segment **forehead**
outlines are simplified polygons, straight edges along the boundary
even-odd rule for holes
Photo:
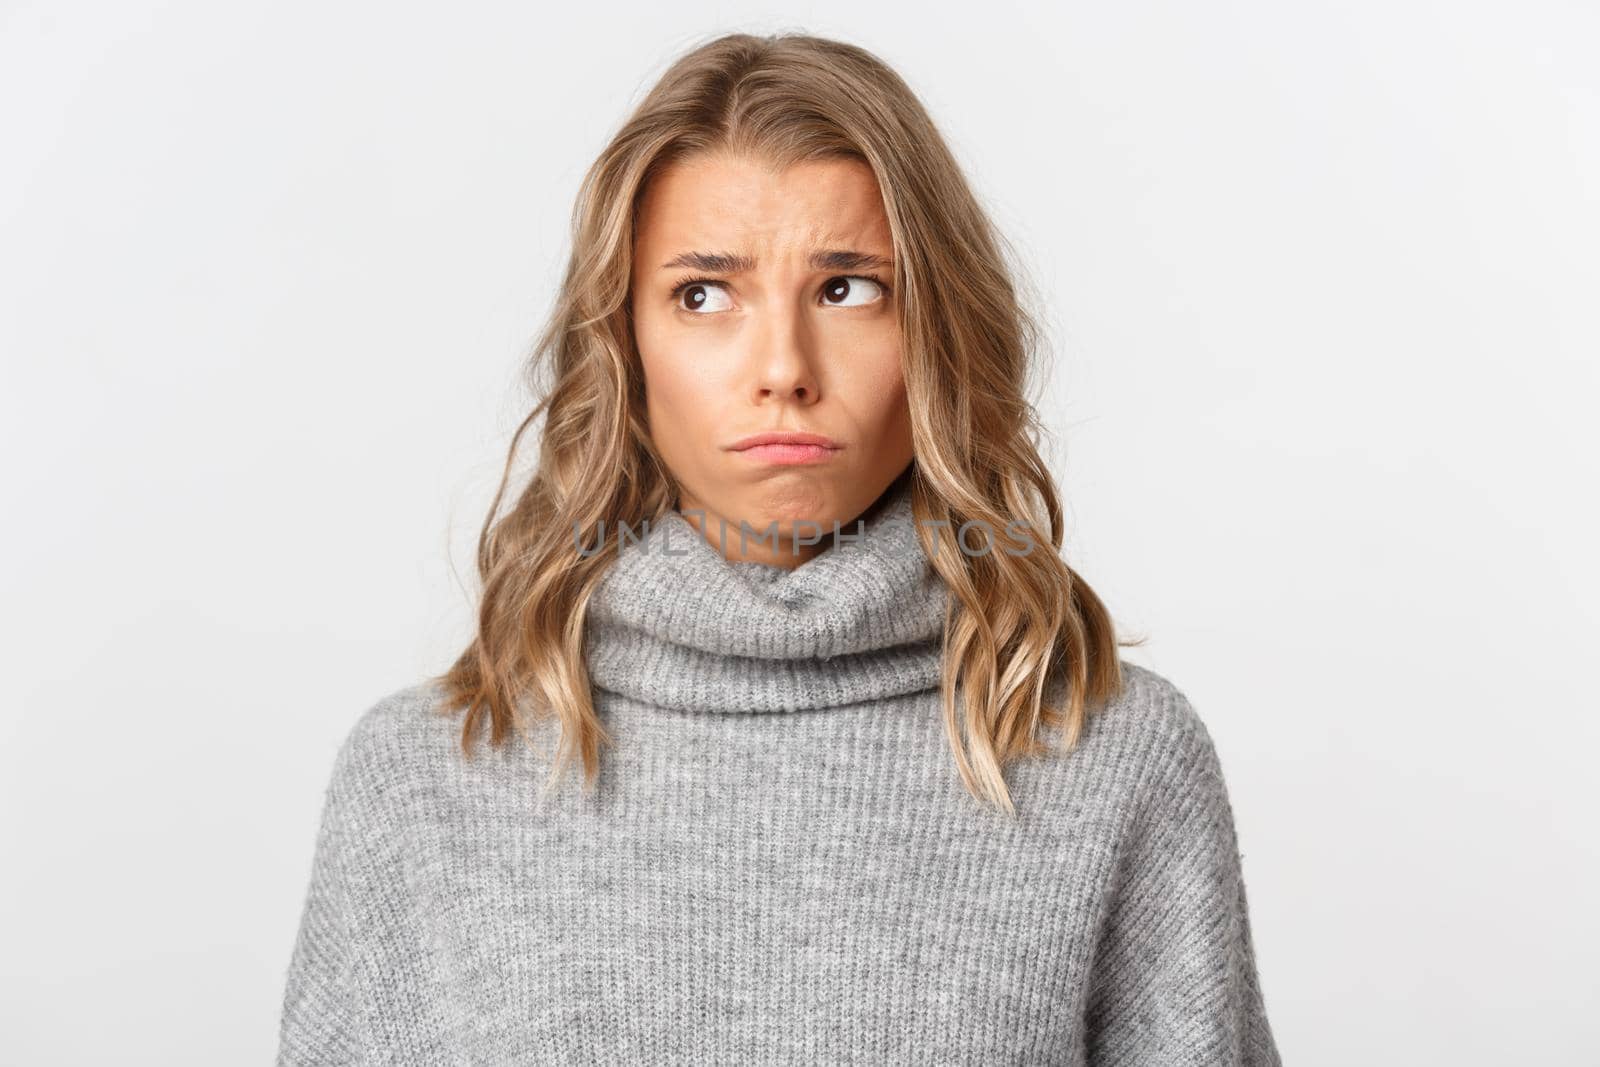
[[[636,248],[642,259],[657,266],[673,254],[685,251],[740,252],[759,256],[760,251],[807,250],[825,245],[889,254],[892,238],[876,179],[866,163],[850,159],[807,160],[779,171],[750,156],[699,155],[675,162],[653,178],[639,206]]]

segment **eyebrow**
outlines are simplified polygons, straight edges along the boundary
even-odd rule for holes
[[[755,257],[739,253],[695,251],[682,253],[663,264],[661,269],[689,268],[710,273],[735,274],[754,271],[757,265]],[[813,252],[809,258],[809,264],[814,270],[890,269],[891,261],[877,254],[848,250],[826,250]]]

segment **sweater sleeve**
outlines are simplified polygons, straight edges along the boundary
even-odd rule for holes
[[[348,740],[341,750],[325,793],[309,883],[288,969],[279,1028],[278,1067],[360,1063],[360,1050],[356,1034],[359,1007],[352,984],[356,959],[350,885],[353,839],[343,781],[352,746]]]
[[[1281,1061],[1267,1018],[1257,970],[1233,814],[1218,757],[1209,732],[1181,694],[1173,694],[1177,741],[1156,759],[1122,859],[1123,864],[1095,957],[1085,1015],[1088,1063],[1094,1066],[1208,1064],[1235,1067],[1280,1067]]]

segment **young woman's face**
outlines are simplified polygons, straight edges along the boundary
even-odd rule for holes
[[[853,535],[854,522],[910,463],[913,453],[893,281],[893,245],[876,180],[867,165],[850,159],[807,162],[776,173],[754,158],[703,154],[675,163],[652,180],[639,206],[630,291],[635,337],[643,367],[651,438],[682,488],[679,506],[697,524],[714,546],[726,521],[728,557],[794,567],[831,545],[834,522]],[[827,448],[737,448],[744,438],[770,431],[810,433],[829,440]],[[776,520],[781,536],[816,537],[815,528],[793,525],[802,519],[819,524],[824,535],[817,545],[739,543],[740,521],[761,532]]]

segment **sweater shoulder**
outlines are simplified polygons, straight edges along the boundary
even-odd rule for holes
[[[352,797],[391,789],[426,771],[442,755],[449,755],[459,736],[460,718],[451,714],[445,705],[442,685],[436,680],[426,680],[393,690],[376,699],[358,714],[343,739],[335,762],[331,787]]]
[[[1140,794],[1179,791],[1208,782],[1221,785],[1221,766],[1211,730],[1184,690],[1164,675],[1148,667],[1122,661],[1123,689],[1091,714],[1081,743],[1103,760],[1113,763],[1126,788]]]
[[[1164,675],[1146,666],[1123,661],[1122,670],[1124,685],[1122,693],[1109,702],[1106,709],[1119,729],[1135,737],[1145,737],[1162,747],[1190,748],[1209,744],[1212,739],[1208,726],[1184,690]]]

